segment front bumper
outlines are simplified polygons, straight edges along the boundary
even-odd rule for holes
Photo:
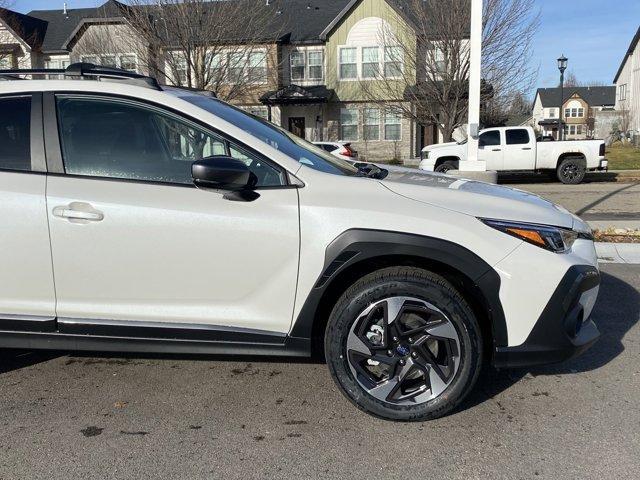
[[[525,342],[521,345],[510,347],[497,347],[494,353],[493,364],[499,368],[509,368],[540,365],[565,361],[582,353],[596,342],[600,335],[595,323],[589,318],[598,293],[601,275],[593,265],[573,265],[565,274]]]

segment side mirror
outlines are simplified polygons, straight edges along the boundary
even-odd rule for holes
[[[240,160],[231,157],[221,156],[213,156],[197,161],[192,164],[192,175],[194,184],[199,188],[217,190],[227,192],[224,196],[225,199],[240,201],[252,201],[258,198],[259,194],[254,191],[258,181],[257,177],[248,167],[245,163]]]

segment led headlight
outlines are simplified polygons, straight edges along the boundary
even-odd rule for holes
[[[484,223],[489,226],[526,242],[556,253],[562,253],[570,250],[573,245],[578,238],[583,238],[593,240],[593,236],[589,233],[576,231],[559,227],[515,222],[487,219],[479,219]]]

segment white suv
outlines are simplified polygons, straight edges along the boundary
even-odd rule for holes
[[[161,86],[146,78],[87,81],[91,77],[136,77],[76,64],[62,80],[12,80],[0,82],[0,265],[0,348],[308,356],[322,350],[336,384],[357,407],[379,417],[398,420],[427,420],[450,412],[473,387],[484,360],[500,367],[522,366],[566,360],[588,348],[600,334],[590,317],[600,280],[592,237],[586,224],[557,205],[521,191],[419,171],[389,171],[373,166],[360,170],[285,131],[205,94]]]

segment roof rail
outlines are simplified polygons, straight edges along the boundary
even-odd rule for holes
[[[21,75],[63,75],[66,77],[72,77],[91,78],[99,81],[105,79],[105,80],[126,81],[133,84],[157,90],[163,90],[155,78],[116,68],[100,66],[89,63],[73,63],[65,69],[22,69],[0,70],[0,77],[7,79],[19,79]]]

